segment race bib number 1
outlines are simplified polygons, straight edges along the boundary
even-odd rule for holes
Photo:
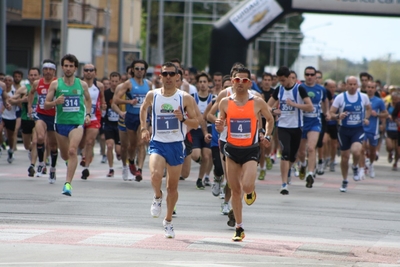
[[[157,130],[160,131],[167,131],[178,130],[179,128],[178,120],[174,115],[170,116],[158,115],[157,118]]]

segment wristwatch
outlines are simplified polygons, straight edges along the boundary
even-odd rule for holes
[[[265,134],[264,139],[268,140],[268,142],[271,142],[271,136],[270,135],[266,135]]]
[[[86,116],[90,116],[91,118],[91,114],[90,113],[86,113]]]

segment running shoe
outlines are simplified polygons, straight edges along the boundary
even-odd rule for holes
[[[298,164],[294,163],[296,164],[293,164],[292,169],[294,173],[295,178],[296,177],[299,177],[300,173],[299,174],[299,170],[300,172]]]
[[[261,168],[260,173],[258,177],[258,180],[264,180],[265,179],[266,171],[262,169]]]
[[[392,171],[397,171],[397,163],[394,163],[392,167]]]
[[[35,170],[34,166],[30,165],[30,167],[28,169],[28,176],[30,177],[34,177],[35,171]]]
[[[207,186],[211,186],[210,180],[209,177],[205,177],[204,180],[204,185]]]
[[[244,229],[241,227],[237,228],[236,228],[234,236],[232,238],[233,241],[238,242],[242,241],[245,237]]]
[[[306,187],[308,188],[312,188],[314,181],[314,177],[313,173],[309,172],[306,178]]]
[[[343,180],[342,183],[342,185],[340,189],[340,192],[346,192],[347,190],[348,181],[347,180]]]
[[[138,169],[135,174],[135,181],[140,182],[142,179],[142,170],[140,169]]]
[[[8,152],[8,156],[7,161],[10,165],[14,160],[13,154],[14,154],[13,150],[9,149]]]
[[[110,169],[108,175],[107,173],[107,177],[114,177],[114,170],[112,169]]]
[[[392,163],[393,159],[393,155],[392,151],[388,153],[388,162],[391,163]]]
[[[45,174],[43,175],[47,174],[47,168],[45,165],[43,168],[42,174]]]
[[[201,179],[197,179],[196,184],[197,189],[202,190],[206,189],[205,188],[205,185],[204,187],[203,183]]]
[[[244,199],[245,203],[249,206],[253,204],[255,202],[256,198],[256,193],[254,190],[253,192],[248,194],[244,194]]]
[[[174,217],[176,217],[177,213],[176,212],[176,207],[175,205],[172,215]]]
[[[266,157],[266,166],[267,170],[271,170],[273,166],[273,165],[272,161],[270,157]]]
[[[129,163],[129,169],[132,175],[136,175],[136,171],[137,171],[135,164],[133,164]]]
[[[231,209],[228,213],[228,220],[227,225],[231,227],[234,227],[236,223],[236,221],[234,215],[233,209]]]
[[[225,199],[225,188],[226,184],[222,184],[224,185],[221,185],[220,189],[219,198],[221,199]]]
[[[353,171],[353,180],[355,181],[359,181],[360,179],[359,172],[359,168],[357,167],[352,167]]]
[[[62,195],[63,194],[67,196],[71,196],[71,192],[72,188],[70,184],[71,183],[66,182],[63,187]]]
[[[175,236],[175,235],[172,222],[169,222],[164,219],[163,222],[163,224],[165,232],[165,237],[168,238],[174,238]]]
[[[289,193],[287,184],[281,186],[280,194],[284,195],[288,195]]]
[[[332,161],[330,163],[330,172],[335,172],[335,163],[336,162]]]
[[[39,163],[37,170],[36,177],[41,177],[43,174],[43,169],[45,168],[44,163]]]
[[[163,195],[163,193],[161,190],[161,197],[159,198],[153,197],[153,200],[150,211],[153,218],[158,218],[160,216],[161,212],[161,207]]]
[[[230,211],[229,204],[230,203],[224,202],[222,203],[221,204],[221,214],[226,215],[228,215],[229,211]]]
[[[324,173],[324,164],[322,160],[320,160],[317,165],[317,169],[316,173],[319,175],[323,175]]]
[[[125,181],[129,180],[128,179],[129,174],[128,172],[128,168],[127,166],[123,166],[122,175],[122,179]]]
[[[359,168],[358,173],[359,180],[358,181],[364,180],[365,178],[365,172],[366,172],[364,168]]]
[[[306,166],[303,166],[301,165],[299,173],[299,178],[300,180],[304,180],[306,175]]]
[[[221,178],[214,177],[214,183],[212,185],[212,192],[213,196],[218,197],[220,195],[221,187]]]
[[[370,164],[369,170],[369,174],[370,178],[375,178],[375,174],[374,165],[372,164]]]
[[[54,184],[56,181],[56,168],[51,167],[50,170],[49,178],[48,180],[50,184]]]
[[[80,163],[80,166],[85,167],[85,157],[82,157],[82,159]]]
[[[87,180],[88,176],[89,178],[90,173],[88,169],[84,169],[82,172],[82,174],[81,179],[86,180]]]
[[[50,156],[46,158],[45,163],[46,166],[50,166]]]
[[[103,163],[103,164],[107,162],[107,158],[106,155],[103,155],[102,158],[101,163]]]

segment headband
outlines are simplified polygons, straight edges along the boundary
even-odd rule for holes
[[[56,68],[55,64],[54,64],[50,62],[47,62],[43,64],[42,69],[44,68],[48,68],[56,70]]]

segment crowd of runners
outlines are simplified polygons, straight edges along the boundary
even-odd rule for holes
[[[337,186],[342,193],[348,190],[350,163],[350,176],[357,182],[368,177],[375,178],[374,162],[378,160],[383,139],[393,170],[397,170],[400,138],[400,94],[395,86],[384,87],[369,74],[364,72],[356,76],[349,76],[341,82],[323,78],[323,73],[311,66],[304,68],[305,81],[299,81],[295,72],[286,67],[280,67],[276,73],[263,73],[259,79],[240,63],[234,64],[229,74],[200,72],[182,67],[177,58],[163,64],[159,75],[146,79],[148,64],[143,60],[134,60],[125,73],[113,72],[108,77],[98,79],[94,64],[84,64],[81,77],[76,76],[80,61],[73,55],[67,54],[61,59],[62,77],[56,77],[58,64],[51,60],[44,60],[40,68],[29,68],[27,82],[23,82],[23,72],[17,70],[10,75],[0,74],[1,109],[0,144],[9,164],[25,164],[25,161],[15,162],[13,156],[20,131],[29,162],[26,167],[28,177],[40,177],[47,175],[49,184],[56,183],[58,153],[67,166],[62,194],[72,196],[71,184],[78,166],[82,166],[81,179],[86,180],[90,175],[90,165],[94,159],[109,165],[104,170],[104,177],[114,177],[116,163],[122,165],[122,180],[141,182],[145,159],[148,153],[150,177],[154,195],[150,210],[151,216],[160,217],[162,202],[165,198],[167,210],[163,223],[166,238],[175,238],[172,218],[176,211],[179,180],[186,180],[191,172],[191,164],[200,164],[192,185],[201,191],[210,186],[212,195],[221,199],[220,213],[228,216],[228,225],[235,228],[233,241],[240,241],[245,237],[242,215],[242,202],[251,205],[256,201],[255,181],[266,179],[267,172],[273,168],[279,168],[282,182],[280,190],[281,195],[288,195],[292,177],[304,180],[305,187],[312,188],[317,175],[338,171],[338,163],[343,179]],[[100,160],[93,153],[97,141],[100,145]],[[166,192],[162,188],[162,179],[166,178]],[[336,155],[340,155],[340,162],[335,162]]]

